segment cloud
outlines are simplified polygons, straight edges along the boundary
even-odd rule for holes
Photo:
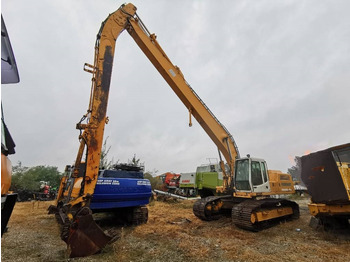
[[[178,1],[174,2],[158,1],[135,1],[140,16],[150,31],[156,33],[159,42],[173,63],[180,67],[186,79],[212,111],[234,136],[242,155],[248,154],[267,159],[270,168],[285,171],[291,166],[289,156],[301,155],[307,150],[318,150],[349,141],[349,110],[348,106],[350,58],[349,45],[350,35],[349,2],[289,1],[278,2],[267,0],[253,3],[246,1],[223,1],[219,4],[209,1]],[[2,98],[6,122],[17,144],[17,153],[10,158],[15,163],[19,160],[26,166],[45,164],[57,166],[62,170],[65,164],[72,164],[78,149],[78,134],[75,125],[87,110],[92,76],[81,69],[86,61],[92,65],[95,39],[102,21],[119,6],[113,1],[107,1],[102,4],[95,1],[46,1],[28,2],[23,0],[2,2],[2,11],[16,57],[22,81],[18,85],[2,86]],[[188,129],[188,113],[186,109],[128,34],[124,32],[117,41],[108,110],[110,121],[106,128],[105,136],[112,147],[110,153],[115,158],[125,162],[135,154],[145,161],[147,170],[190,172],[209,158],[217,157],[217,148],[197,123]]]

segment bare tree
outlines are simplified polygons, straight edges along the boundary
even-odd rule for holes
[[[109,169],[116,165],[119,161],[119,160],[116,161],[115,162],[113,156],[111,160],[108,159],[108,154],[111,148],[112,147],[107,145],[107,141],[109,137],[107,137],[104,142],[102,147],[100,161],[100,169]]]
[[[292,177],[294,181],[298,181],[300,184],[304,185],[303,181],[301,179],[301,158],[297,156],[295,156],[294,161],[295,161],[295,165],[290,168],[288,168],[288,172]]]

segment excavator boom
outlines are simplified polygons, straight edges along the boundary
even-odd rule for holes
[[[127,30],[131,36],[162,76],[189,111],[190,117],[194,116],[198,122],[218,148],[220,154],[221,151],[230,168],[229,174],[226,173],[222,160],[220,164],[224,174],[224,188],[227,189],[231,187],[233,176],[235,159],[239,157],[239,153],[238,148],[232,136],[226,128],[215,116],[188,83],[185,79],[179,67],[172,64],[172,63],[157,41],[154,34],[151,35],[137,15],[136,15],[134,19],[130,19]],[[192,124],[190,120],[190,127]]]
[[[131,4],[126,4],[110,15],[102,24],[96,39],[94,65],[85,64],[84,70],[93,74],[89,107],[86,113],[76,127],[81,131],[80,138],[80,145],[72,173],[69,178],[62,179],[56,207],[51,207],[50,212],[55,214],[62,226],[62,238],[67,244],[71,252],[71,257],[78,257],[90,255],[96,253],[110,241],[111,237],[105,234],[93,220],[89,206],[94,193],[99,171],[99,165],[105,125],[108,121],[106,115],[116,41],[120,33],[126,29],[131,36],[180,99],[188,109],[190,117],[193,115],[219,149],[220,163],[224,176],[223,185],[226,190],[232,188],[235,160],[239,155],[237,146],[232,136],[228,131],[218,120],[186,81],[180,69],[172,63],[160,46],[154,34],[150,34],[136,13],[136,7]],[[225,170],[220,151],[224,157],[229,167],[229,171]]]

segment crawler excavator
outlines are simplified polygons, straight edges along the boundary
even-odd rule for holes
[[[90,207],[98,177],[100,157],[105,124],[109,121],[106,113],[116,40],[122,31],[126,30],[173,90],[189,111],[189,125],[192,126],[192,115],[197,120],[218,148],[223,175],[223,185],[222,190],[227,196],[202,199],[194,205],[194,213],[202,219],[209,220],[216,218],[221,212],[229,207],[233,215],[233,221],[243,227],[255,229],[267,224],[272,220],[282,218],[298,216],[298,207],[296,203],[287,200],[270,198],[258,201],[257,197],[263,197],[273,194],[292,193],[293,187],[290,176],[276,172],[268,175],[265,161],[248,157],[240,159],[237,146],[232,136],[208,108],[186,81],[178,66],[173,65],[158,43],[154,34],[151,35],[136,13],[136,7],[130,3],[121,6],[118,10],[108,16],[102,24],[96,40],[94,65],[85,65],[85,70],[93,74],[90,104],[87,112],[77,125],[77,129],[81,130],[80,145],[71,177],[72,181],[69,186],[63,186],[67,181],[63,179],[58,196],[59,201],[54,209],[58,218],[62,221],[62,239],[67,243],[71,258],[91,255],[99,251],[111,240],[111,236],[104,233],[93,220]],[[229,170],[225,171],[225,165],[222,159],[221,154],[225,157]],[[87,119],[87,123],[82,122]]]

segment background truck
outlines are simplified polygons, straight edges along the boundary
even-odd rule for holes
[[[218,186],[222,186],[223,176],[221,169],[219,164],[209,164],[198,166],[196,172],[190,173],[181,173],[179,188],[179,194],[189,197],[194,197],[199,195],[203,198],[208,196],[212,196],[216,195],[216,189]]]

